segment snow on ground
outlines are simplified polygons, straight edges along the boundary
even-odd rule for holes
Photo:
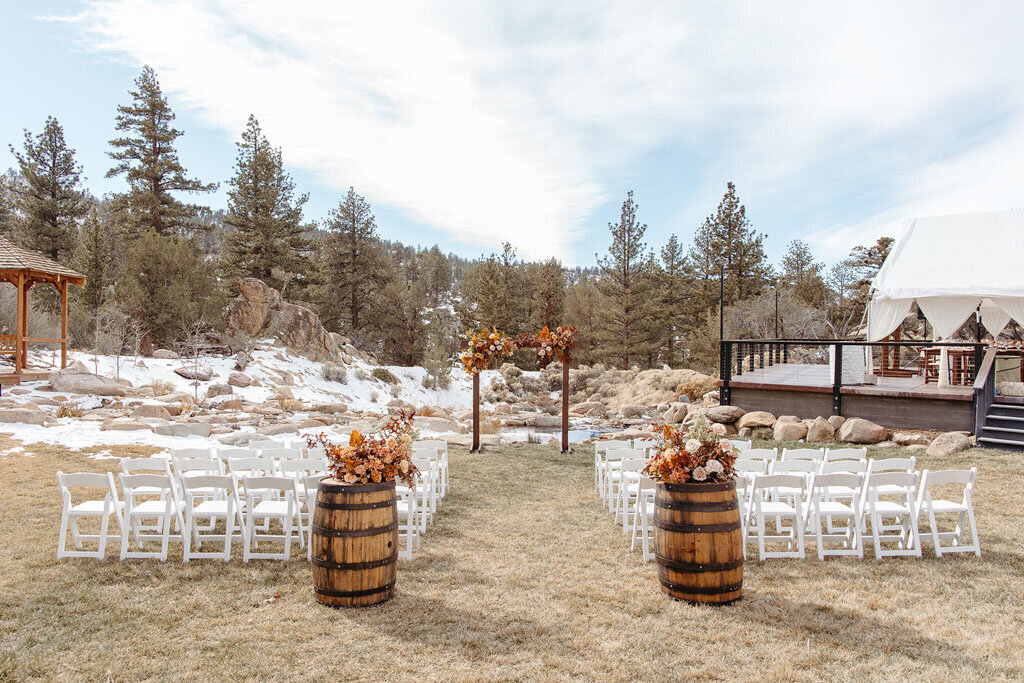
[[[323,365],[268,344],[266,349],[253,351],[244,373],[256,381],[257,386],[233,387],[233,394],[249,402],[262,403],[274,398],[277,387],[286,387],[307,407],[323,403],[345,403],[351,412],[385,413],[389,402],[398,399],[415,407],[434,406],[456,411],[472,407],[472,381],[465,377],[460,367],[453,367],[449,389],[435,390],[423,388],[424,369],[419,367],[384,366],[398,378],[400,384],[393,386],[372,377],[374,365],[358,360],[346,366],[347,378],[344,384],[323,378]],[[112,445],[151,445],[162,449],[223,446],[217,435],[180,437],[159,435],[146,430],[124,431],[100,431],[102,422],[79,418],[61,418],[54,427],[18,423],[0,423],[0,433],[9,434],[23,443],[39,442],[60,444],[72,449]],[[193,366],[191,361],[97,355],[71,352],[68,361],[80,361],[92,373],[128,380],[135,389],[158,382],[171,384],[173,390],[196,396],[197,388],[194,382],[178,375],[174,369]],[[198,399],[203,400],[210,383],[224,384],[234,370],[235,358],[200,358],[200,366],[213,370],[212,380],[198,384]],[[19,385],[29,393],[15,395],[6,390],[3,395],[21,402],[53,396],[45,380]],[[102,398],[71,393],[71,401],[87,409],[100,408]],[[323,431],[339,439],[349,431],[343,426],[302,430],[303,435]],[[500,374],[496,371],[485,371],[480,379],[482,388],[487,387]],[[152,397],[129,398],[133,402],[166,405]],[[307,412],[296,412],[291,418],[298,422],[312,416]],[[299,440],[302,435],[288,434],[272,438],[279,440]],[[56,407],[42,405],[41,409],[53,415]],[[434,434],[424,431],[421,435],[428,437]],[[22,452],[13,449],[7,453]]]

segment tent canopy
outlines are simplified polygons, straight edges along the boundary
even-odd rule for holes
[[[868,341],[878,341],[892,333],[903,320],[916,299],[922,312],[932,325],[937,338],[948,338],[981,306],[982,322],[991,334],[998,335],[1011,318],[1024,325],[1024,210],[1005,211],[909,219],[872,284],[872,296],[868,313]]]

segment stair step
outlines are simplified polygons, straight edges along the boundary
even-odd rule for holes
[[[1007,402],[997,400],[992,403],[992,407],[996,407],[1004,409],[1008,409],[1018,411],[1024,411],[1024,404]]]
[[[986,420],[993,419],[1020,422],[1024,423],[1024,415],[1020,416],[1002,415],[987,413],[986,416]]]
[[[1013,428],[1005,427],[1001,427],[985,425],[983,428],[984,431],[992,431],[996,432],[1012,434],[1016,434],[1021,436],[1022,440],[1024,440],[1024,429]]]
[[[977,438],[977,442],[984,444],[992,444],[1000,446],[1008,446],[1017,449],[1024,450],[1024,442],[982,436]]]

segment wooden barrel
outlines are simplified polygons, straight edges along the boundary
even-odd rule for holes
[[[323,478],[319,484],[312,520],[311,547],[312,572],[316,601],[334,607],[358,607],[382,603],[394,595],[398,543],[398,522],[394,481],[361,485],[347,485],[334,478]]]
[[[675,598],[693,603],[726,604],[740,599],[742,592],[743,560],[740,514],[734,482],[714,483],[658,484],[655,497],[654,534],[656,555],[659,566],[659,578],[663,591]]]

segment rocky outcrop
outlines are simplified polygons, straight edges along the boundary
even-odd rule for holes
[[[774,425],[776,418],[772,413],[765,411],[752,411],[742,415],[736,423],[738,428],[751,428],[770,427]]]
[[[230,373],[228,380],[230,386],[242,388],[247,387],[252,383],[252,378],[240,371],[235,371]]]
[[[125,396],[127,392],[125,386],[113,379],[90,373],[81,362],[75,361],[63,369],[53,373],[49,377],[49,382],[54,391],[81,394],[91,394],[103,396]]]
[[[13,409],[6,409],[0,410],[0,422],[7,423],[23,423],[39,425],[44,425],[46,418],[46,414],[38,410],[34,410],[25,408],[15,408]]]
[[[741,418],[746,413],[742,409],[736,406],[726,405],[719,405],[707,409],[706,414],[709,420],[719,423],[728,424],[732,424]]]
[[[817,417],[807,425],[808,429],[806,440],[809,442],[830,442],[834,440],[835,430],[833,426],[822,416]]]
[[[926,452],[928,456],[943,457],[948,456],[966,449],[971,445],[969,437],[963,433],[959,432],[947,432],[936,437],[928,447]]]
[[[173,351],[166,349],[155,349],[152,354],[152,358],[159,359],[176,360],[180,358],[179,354]]]
[[[666,424],[678,424],[684,421],[688,414],[689,404],[681,402],[672,402],[662,418]]]
[[[208,381],[213,377],[213,370],[207,367],[179,367],[174,370],[175,373],[184,378],[189,380]]]
[[[164,419],[169,421],[171,418],[171,414],[165,406],[152,404],[146,404],[138,407],[131,413],[131,417],[136,419],[149,418],[155,418]]]
[[[785,421],[781,419],[775,422],[773,433],[774,440],[779,441],[795,441],[805,438],[808,432],[807,426],[801,422],[797,421]]]
[[[343,338],[327,333],[316,314],[308,308],[283,301],[279,292],[256,278],[246,278],[238,283],[240,295],[229,303],[224,333],[228,336],[242,336],[250,338],[272,338],[296,353],[316,361],[337,360]]]
[[[838,436],[840,441],[851,443],[866,444],[875,444],[886,440],[888,436],[888,429],[863,418],[850,418],[845,421],[839,429]]]

